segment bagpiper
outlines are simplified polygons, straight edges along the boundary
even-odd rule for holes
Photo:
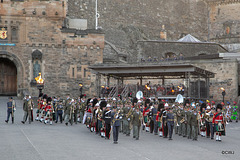
[[[220,104],[218,104],[216,108],[216,113],[214,114],[212,123],[213,123],[215,128],[216,134],[216,141],[221,141],[221,136],[224,135],[225,135],[225,127],[226,121],[224,117],[225,117],[224,112],[222,112],[222,105]]]
[[[47,102],[47,106],[46,104],[45,110],[46,114],[44,123],[47,124],[49,121],[50,125],[52,125],[53,117],[53,111],[52,98],[50,97],[48,97]]]
[[[43,94],[44,93],[40,93],[39,95],[38,102],[38,107],[36,112],[37,116],[35,120],[38,121],[40,120],[39,115],[41,114],[42,110],[43,96],[42,98]]]
[[[150,125],[147,123],[149,122],[148,118],[148,114],[150,110],[150,105],[149,107],[150,101],[150,99],[147,99],[145,102],[145,107],[143,111],[143,120],[146,132],[149,132],[150,130]]]

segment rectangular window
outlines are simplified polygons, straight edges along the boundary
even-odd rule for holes
[[[74,79],[75,75],[74,73],[75,69],[73,66],[72,71],[72,76]]]
[[[86,77],[86,69],[84,67],[84,77]]]
[[[1,3],[3,3],[3,0],[1,0]]]

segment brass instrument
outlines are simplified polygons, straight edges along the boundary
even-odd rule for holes
[[[112,125],[114,125],[115,121],[116,121],[118,116],[119,116],[120,110],[118,110],[117,114],[116,112],[112,121]]]
[[[133,108],[131,108],[126,116],[127,119],[131,117],[129,116],[131,116],[133,112]]]

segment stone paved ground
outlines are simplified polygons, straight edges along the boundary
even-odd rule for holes
[[[141,132],[139,141],[134,140],[132,137],[127,137],[121,134],[119,138],[119,144],[116,145],[112,143],[112,139],[108,140],[103,139],[88,130],[84,125],[80,124],[70,126],[66,126],[63,124],[45,125],[39,122],[35,122],[29,125],[28,123],[23,125],[21,122],[23,114],[21,100],[17,100],[17,110],[15,114],[16,121],[15,124],[7,124],[3,121],[6,119],[6,107],[7,97],[0,97],[0,159],[3,160],[69,160],[81,159],[96,160],[108,159],[141,160],[176,159],[180,160],[207,159],[215,159],[222,160],[239,159],[240,155],[240,149],[239,145],[240,141],[239,135],[240,131],[240,124],[232,123],[227,126],[227,136],[222,138],[222,142],[213,141],[206,138],[199,137],[198,141],[192,141],[185,138],[174,135],[173,137],[173,141],[168,141],[168,140],[149,133]],[[221,151],[234,151],[234,154],[223,155]]]

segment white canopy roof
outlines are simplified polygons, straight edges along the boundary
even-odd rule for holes
[[[184,37],[178,40],[177,42],[188,42],[197,43],[202,42],[193,36],[189,34]]]

